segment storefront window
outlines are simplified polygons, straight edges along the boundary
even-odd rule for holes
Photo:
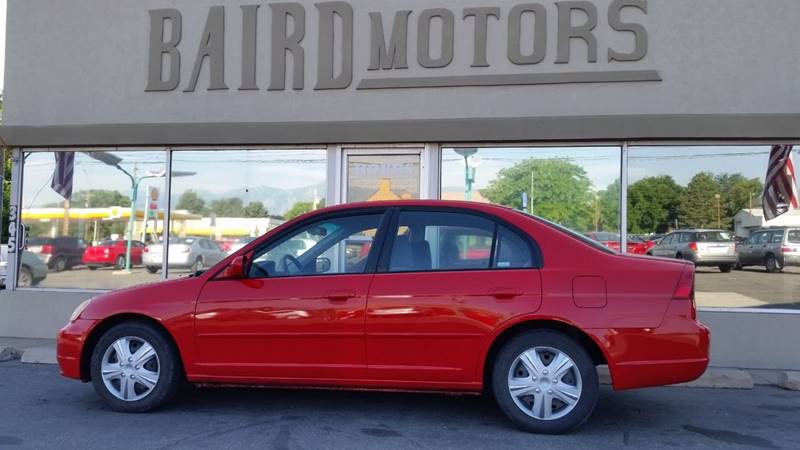
[[[347,153],[347,181],[346,198],[348,203],[374,201],[420,199],[421,161],[420,153],[400,154],[389,153],[383,154],[377,154]]]
[[[30,287],[104,290],[124,287],[157,280],[159,276],[148,273],[143,266],[143,254],[147,245],[157,245],[159,233],[163,230],[164,206],[163,196],[166,172],[166,151],[77,149],[70,152],[37,151],[24,154],[21,219],[28,231],[28,240],[19,256],[18,288]]]
[[[211,150],[174,151],[172,163],[172,205],[169,252],[169,277],[179,277],[215,264],[253,240],[285,222],[307,212],[324,207],[326,203],[327,153],[326,149],[310,150],[219,149]],[[157,251],[150,253],[146,261],[149,270],[156,272],[162,268],[163,254]]]
[[[609,246],[620,249],[619,220],[621,147],[574,148],[570,147],[510,148],[444,148],[442,154],[441,198],[448,200],[463,200],[499,204],[528,212],[580,232]]]
[[[800,231],[800,212],[792,211],[769,222],[764,219],[761,201],[771,146],[692,146],[662,147],[631,147],[629,155],[628,230],[648,246],[648,253],[656,256],[693,260],[697,266],[696,295],[698,307],[725,308],[800,308],[800,266],[800,255],[795,260],[793,240]]]

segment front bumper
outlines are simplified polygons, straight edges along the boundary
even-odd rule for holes
[[[93,320],[79,319],[70,323],[60,330],[57,339],[57,358],[61,375],[66,377],[80,380],[84,380],[88,379],[88,373],[82,374],[81,367],[82,354],[86,340],[97,321]]]

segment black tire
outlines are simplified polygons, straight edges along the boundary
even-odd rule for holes
[[[153,266],[147,266],[146,268],[147,272],[151,274],[155,274],[159,271],[159,267]]]
[[[115,326],[104,333],[93,350],[91,358],[91,372],[92,382],[96,392],[110,408],[116,411],[127,413],[142,413],[151,411],[167,404],[182,387],[185,379],[182,364],[177,350],[164,332],[153,326],[142,322],[126,322]],[[158,381],[152,391],[143,398],[136,401],[126,401],[116,397],[106,386],[101,374],[101,366],[103,357],[107,349],[122,337],[131,337],[141,339],[151,344],[157,354],[159,374]]]
[[[720,264],[719,269],[722,273],[729,273],[732,271],[734,266],[732,265],[721,265]]]
[[[768,254],[765,258],[765,265],[767,273],[774,273],[778,272],[782,270],[778,263],[778,262],[774,255]]]
[[[584,424],[592,414],[599,396],[599,384],[597,370],[586,349],[564,334],[549,330],[535,330],[520,334],[505,344],[497,355],[492,372],[492,388],[495,399],[500,408],[516,426],[525,431],[543,434],[563,434]],[[514,401],[508,387],[508,377],[514,363],[522,353],[535,347],[546,347],[558,350],[571,358],[580,374],[582,387],[579,399],[572,410],[562,417],[552,420],[539,419],[526,414]]]
[[[126,258],[124,255],[120,255],[116,258],[115,262],[115,266],[118,270],[122,270],[125,269],[126,265]]]
[[[62,256],[59,256],[54,259],[51,265],[51,268],[53,272],[61,272],[67,270],[67,263],[66,259]]]
[[[98,269],[100,267],[96,266],[90,266],[92,265],[88,266],[87,266],[90,271],[94,271]]]
[[[202,258],[203,257],[198,257],[194,263],[191,267],[191,271],[194,273],[200,271],[204,269],[204,264]]]
[[[29,288],[35,286],[33,275],[31,269],[25,266],[21,266],[19,271],[17,283],[18,287],[23,288]]]

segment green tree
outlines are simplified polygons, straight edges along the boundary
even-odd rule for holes
[[[749,179],[740,174],[723,174],[716,177],[716,181],[719,186],[721,197],[721,208],[722,222],[723,226],[733,230],[733,219],[735,215],[743,209],[752,207],[755,208],[761,206],[761,196],[763,189],[763,185],[760,179],[756,178]]]
[[[176,207],[177,210],[186,210],[193,214],[205,215],[207,212],[206,204],[205,200],[200,197],[197,192],[189,190],[183,193],[180,197]]]
[[[97,190],[94,189],[90,190],[79,191],[74,193],[71,200],[72,207],[104,208],[116,206],[119,207],[129,207],[131,202],[129,195],[124,195],[117,191],[109,190]]]
[[[252,202],[247,205],[244,210],[244,214],[246,218],[264,218],[268,216],[268,212],[266,208],[262,202],[256,201],[257,202]]]
[[[628,193],[628,216],[629,232],[638,234],[647,233],[664,233],[673,227],[678,216],[678,211],[684,188],[677,184],[671,176],[658,176],[643,179],[629,186]]]
[[[297,202],[284,214],[285,220],[291,220],[302,215],[314,210],[314,206],[313,202]]]
[[[720,194],[720,187],[713,175],[707,172],[701,172],[694,176],[688,185],[679,206],[679,220],[687,226],[694,228],[700,228],[717,227],[717,201],[715,196]]]
[[[566,160],[558,159],[541,160],[537,159],[529,159],[511,167],[501,170],[497,177],[481,194],[491,202],[511,207],[519,208],[523,193],[528,193],[533,205],[532,213],[574,229],[584,231],[592,227],[592,202],[591,183],[583,168]]]
[[[215,200],[211,202],[211,211],[218,217],[244,217],[244,205],[241,198],[223,198],[225,199]]]
[[[618,178],[604,190],[599,192],[596,197],[594,219],[595,231],[616,231],[620,229],[619,225],[620,187],[620,181]]]

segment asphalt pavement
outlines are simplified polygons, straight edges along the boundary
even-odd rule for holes
[[[800,393],[760,386],[753,390],[714,390],[671,387],[615,393],[605,386],[593,418],[577,432],[563,436],[538,436],[516,431],[490,400],[479,397],[426,394],[232,388],[190,388],[169,407],[153,413],[136,416],[109,411],[96,396],[91,385],[60,378],[55,367],[7,362],[0,364],[0,447],[19,448],[100,449],[192,449],[196,448],[271,449],[421,449],[586,448],[609,449],[630,448],[796,448],[800,439]]]

